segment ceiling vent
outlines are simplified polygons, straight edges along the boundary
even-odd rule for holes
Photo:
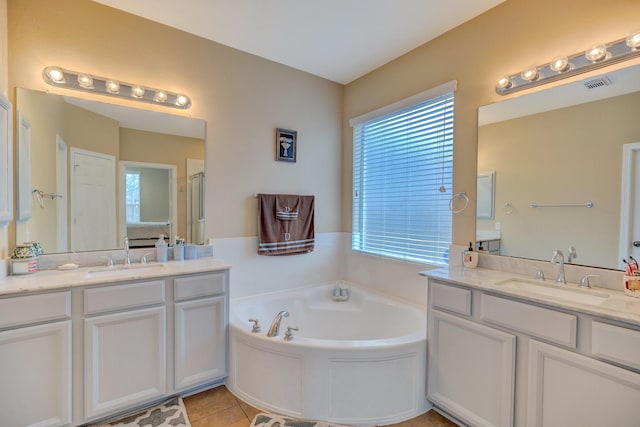
[[[612,84],[612,82],[610,78],[606,76],[601,76],[596,78],[585,81],[584,84],[585,87],[590,90],[602,87],[608,86]]]

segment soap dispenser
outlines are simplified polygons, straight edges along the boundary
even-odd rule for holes
[[[168,256],[168,248],[166,243],[164,240],[164,235],[160,234],[158,241],[156,243],[156,261],[159,262],[167,262]]]
[[[469,247],[463,254],[463,263],[464,267],[471,268],[476,268],[478,263],[478,252],[474,252],[472,242],[469,242]]]

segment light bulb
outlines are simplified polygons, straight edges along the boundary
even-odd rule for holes
[[[498,79],[495,86],[501,89],[506,89],[511,87],[512,83],[508,76],[503,76]]]
[[[82,88],[89,89],[93,88],[93,79],[91,76],[84,74],[78,74],[77,79],[78,83]]]
[[[586,59],[592,62],[596,62],[601,61],[606,58],[607,54],[607,50],[605,45],[596,45],[587,50],[585,54]]]
[[[626,40],[626,45],[635,50],[640,48],[640,30],[637,30],[629,35]]]
[[[132,86],[131,91],[131,96],[135,98],[141,98],[144,96],[145,90],[143,87],[139,86]]]
[[[64,73],[63,72],[60,68],[56,67],[46,67],[45,69],[45,73],[49,80],[54,83],[60,84],[65,83]]]
[[[550,69],[557,72],[564,72],[570,69],[571,65],[567,57],[565,56],[560,56],[562,57],[557,57],[553,59],[549,65]]]
[[[167,96],[166,92],[162,91],[156,91],[156,92],[153,99],[154,99],[154,101],[162,103],[166,101],[167,100]]]
[[[109,93],[113,94],[117,94],[119,93],[120,85],[119,83],[113,80],[107,80],[105,83],[106,91]]]
[[[536,66],[532,66],[522,71],[521,74],[522,79],[523,79],[530,82],[538,79],[539,75],[538,71]]]
[[[190,99],[185,95],[177,95],[176,100],[176,105],[183,107],[187,106],[190,102]]]

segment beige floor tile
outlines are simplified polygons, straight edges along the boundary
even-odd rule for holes
[[[239,404],[239,405],[249,420],[252,421],[255,416],[259,413],[265,411],[263,411],[252,406],[246,403],[241,400],[236,398]]]
[[[456,425],[446,418],[438,413],[434,410],[430,410],[430,411],[412,419],[399,423],[388,426],[386,427],[455,427]]]
[[[250,423],[242,410],[239,406],[233,406],[233,407],[218,411],[203,418],[198,419],[197,421],[191,420],[192,427],[248,427]]]
[[[235,398],[223,385],[188,397],[183,400],[189,417],[192,423],[200,419],[208,417],[213,414],[236,406],[242,412]]]

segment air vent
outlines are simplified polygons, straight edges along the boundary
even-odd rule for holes
[[[612,82],[609,77],[605,76],[601,76],[596,78],[585,81],[584,84],[585,87],[590,90],[602,87],[611,85],[613,83]]]

